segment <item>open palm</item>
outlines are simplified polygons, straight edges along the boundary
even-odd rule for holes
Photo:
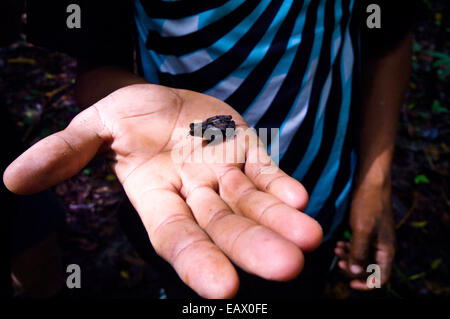
[[[17,194],[28,194],[44,190],[76,174],[99,152],[109,152],[115,172],[146,227],[151,242],[158,254],[171,264],[184,282],[202,296],[212,298],[232,297],[238,290],[239,279],[232,263],[251,273],[270,280],[286,281],[298,275],[303,265],[303,251],[311,251],[320,244],[322,236],[321,228],[313,219],[300,212],[306,207],[308,195],[302,185],[279,169],[275,169],[262,145],[250,141],[257,141],[256,134],[243,135],[247,125],[241,116],[224,102],[203,94],[147,84],[129,86],[116,91],[78,115],[67,128],[44,139],[30,148],[10,165],[4,175],[5,186]],[[188,136],[189,123],[221,114],[232,115],[238,129],[235,137],[220,143],[205,144],[201,138]],[[232,152],[232,160],[222,160]],[[194,157],[201,153],[200,161]]]

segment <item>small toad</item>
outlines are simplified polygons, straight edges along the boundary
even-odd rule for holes
[[[232,119],[232,115],[217,115],[207,119],[203,122],[199,123],[190,123],[190,130],[189,134],[192,136],[198,136],[204,138],[208,144],[214,141],[215,137],[222,133],[222,138],[228,138],[234,136],[235,123]]]

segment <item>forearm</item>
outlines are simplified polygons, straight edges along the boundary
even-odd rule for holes
[[[77,83],[75,93],[75,99],[82,108],[88,107],[109,94],[120,88],[134,84],[141,84],[148,83],[146,80],[123,68],[112,66],[102,66],[102,67],[85,70],[81,69],[78,74],[77,79]]]
[[[358,183],[368,183],[377,186],[383,186],[390,181],[390,169],[393,156],[398,118],[404,95],[409,79],[410,71],[412,38],[409,33],[394,50],[383,57],[366,61],[365,68],[361,130],[359,150],[360,158],[358,176]]]

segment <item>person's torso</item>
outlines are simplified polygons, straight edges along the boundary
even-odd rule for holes
[[[348,201],[356,158],[353,151],[351,128],[351,111],[358,66],[358,27],[353,16],[354,0],[208,0],[187,0],[175,1],[135,0],[135,20],[137,26],[143,74],[151,82],[178,88],[188,89],[214,96],[228,103],[239,112],[251,126],[257,128],[279,128],[279,135],[269,137],[269,144],[278,146],[280,168],[303,183],[311,196],[307,213],[319,220],[326,230],[333,230],[342,218]]]

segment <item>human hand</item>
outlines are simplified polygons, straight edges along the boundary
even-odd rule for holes
[[[356,290],[369,290],[366,280],[367,276],[366,269],[367,265],[374,262],[380,266],[380,284],[384,285],[388,282],[390,275],[395,252],[395,228],[391,200],[391,195],[390,182],[383,185],[376,185],[366,182],[357,186],[354,195],[351,207],[350,218],[350,224],[353,234],[350,242],[338,241],[335,252],[339,259],[338,266],[348,274],[352,279],[349,285]]]
[[[203,120],[215,115],[232,115],[237,128],[246,129],[247,125],[240,115],[224,102],[203,94],[148,84],[129,86],[118,90],[79,114],[65,130],[56,133],[35,144],[12,163],[4,173],[4,184],[12,191],[19,194],[35,193],[52,186],[76,174],[99,152],[109,152],[113,168],[145,226],[151,242],[157,253],[171,264],[185,283],[203,297],[216,298],[232,297],[238,290],[239,279],[232,262],[246,271],[270,280],[284,281],[297,277],[303,266],[303,251],[311,251],[321,243],[322,230],[317,222],[301,212],[306,207],[308,195],[301,184],[278,169],[267,175],[264,171],[273,167],[263,147],[250,143],[236,142],[242,134],[237,129],[235,137],[224,142],[205,145],[201,138],[188,136],[189,124],[195,120]],[[208,151],[209,156],[217,157],[219,147],[234,150],[234,160],[230,162],[216,161],[198,162],[187,160],[194,150]],[[182,157],[173,155],[187,146],[189,152]],[[246,140],[258,139],[250,134]]]

